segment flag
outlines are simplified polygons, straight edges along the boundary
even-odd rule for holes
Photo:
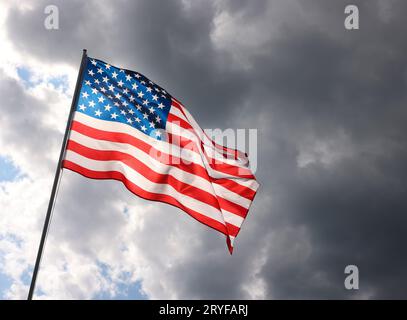
[[[200,222],[224,234],[231,254],[233,250],[233,244],[255,196],[258,184],[250,169],[247,154],[218,144],[203,131],[185,107],[165,90],[140,73],[115,67],[98,59],[87,57],[86,63],[69,133],[69,138],[62,166],[91,179],[114,179],[122,182],[132,193],[145,199],[163,202],[179,208]]]

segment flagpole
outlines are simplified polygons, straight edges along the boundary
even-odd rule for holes
[[[84,68],[86,67],[87,50],[83,48],[83,53],[80,67],[78,75],[73,98],[67,124],[63,141],[61,148],[59,159],[56,171],[52,189],[45,219],[42,233],[34,268],[27,300],[32,300],[35,288],[36,281],[39,269],[44,247],[52,213],[54,206],[56,195],[62,169],[62,162],[64,158],[66,148],[70,129],[75,109],[78,99],[82,81]]]

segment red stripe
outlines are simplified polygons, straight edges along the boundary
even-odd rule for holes
[[[237,236],[240,230],[241,229],[237,227],[227,222],[226,221],[226,225],[228,232],[228,234],[235,237]]]
[[[257,192],[236,182],[232,180],[223,178],[221,179],[214,179],[213,182],[222,186],[227,189],[232,191],[249,200],[253,200],[254,197],[256,193]]]
[[[67,145],[67,149],[75,152],[87,158],[100,161],[120,161],[139,173],[152,182],[159,184],[167,184],[171,186],[180,193],[188,196],[211,206],[220,211],[220,206],[218,200],[213,194],[179,180],[169,174],[161,174],[154,171],[148,166],[139,160],[129,154],[117,151],[98,150],[86,147],[74,141],[70,140]]]
[[[239,216],[243,218],[245,218],[247,214],[248,211],[249,210],[241,206],[222,197],[218,196],[218,201],[221,208]]]
[[[167,121],[178,124],[179,126],[183,128],[192,131],[190,132],[196,135],[195,132],[194,128],[190,125],[190,123],[179,117],[171,113],[169,113],[167,119]]]
[[[157,201],[170,204],[181,209],[197,220],[206,225],[228,236],[228,231],[225,226],[221,223],[197,212],[185,206],[171,196],[164,194],[159,194],[146,191],[127,179],[121,172],[113,171],[108,171],[104,172],[91,170],[85,168],[65,159],[63,162],[63,167],[78,173],[88,178],[97,179],[111,179],[121,181],[126,186],[129,191],[138,196],[147,200]],[[238,231],[233,228],[232,229],[237,236]],[[232,236],[236,235],[230,234]]]

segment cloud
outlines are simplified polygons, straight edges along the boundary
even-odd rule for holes
[[[403,247],[406,231],[405,160],[407,66],[405,60],[407,48],[401,30],[405,29],[405,2],[394,1],[384,7],[380,1],[355,1],[361,12],[361,30],[348,32],[343,26],[345,1],[330,3],[320,0],[306,1],[119,1],[56,1],[60,14],[60,31],[48,31],[43,28],[45,0],[19,5],[5,3],[2,37],[4,45],[0,92],[2,103],[0,140],[2,151],[26,177],[15,181],[0,182],[1,224],[0,235],[0,270],[12,280],[5,298],[24,298],[27,288],[27,277],[33,264],[54,170],[82,48],[87,48],[90,55],[146,74],[182,101],[203,126],[209,128],[258,128],[258,177],[261,188],[237,241],[234,256],[228,256],[221,236],[199,224],[174,208],[136,198],[117,182],[88,180],[71,172],[64,173],[38,283],[40,298],[92,298],[103,294],[110,298],[119,297],[122,283],[140,284],[140,294],[152,298],[403,298],[407,294],[403,284],[407,262]],[[359,292],[344,290],[344,267],[349,264],[359,265],[361,281]],[[34,83],[28,87],[17,71],[18,66],[34,73]],[[56,84],[63,80],[65,89]]]

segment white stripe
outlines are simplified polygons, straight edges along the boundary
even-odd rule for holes
[[[236,193],[218,184],[214,183],[213,186],[214,189],[216,194],[221,197],[232,202],[237,204],[247,209],[249,208],[252,201],[248,199],[243,197]]]
[[[130,181],[145,191],[159,194],[168,195],[174,198],[186,207],[187,207],[197,212],[221,223],[225,224],[221,212],[213,207],[179,192],[170,185],[168,184],[158,184],[151,181],[146,178],[145,177],[123,163],[118,161],[101,161],[89,159],[70,150],[67,150],[65,159],[87,169],[101,172],[112,171],[117,171],[123,174]]]
[[[236,237],[230,236],[229,237],[231,244],[232,248],[233,247],[235,238]]]
[[[223,209],[221,210],[225,221],[226,222],[235,226],[239,228],[242,224],[244,220],[242,217],[230,212],[226,210]]]

